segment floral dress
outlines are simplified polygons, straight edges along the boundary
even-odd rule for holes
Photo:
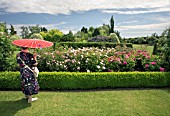
[[[21,52],[17,54],[16,59],[17,57],[17,62],[20,66],[20,72],[21,78],[20,76],[21,82],[21,84],[22,90],[25,95],[29,95],[38,94],[39,86],[38,82],[33,72],[34,64],[36,64],[36,61],[31,53],[23,52]]]

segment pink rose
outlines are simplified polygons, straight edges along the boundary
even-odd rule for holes
[[[137,59],[135,58],[131,58],[135,61]]]
[[[165,71],[165,68],[160,67],[160,71],[163,72]]]
[[[149,64],[145,64],[145,67],[148,68],[149,66]]]
[[[125,65],[128,63],[125,61],[122,63]]]
[[[143,52],[140,50],[138,50],[138,52]]]
[[[156,65],[156,62],[151,62],[152,65]]]
[[[130,57],[127,55],[125,55],[125,58],[128,59]]]
[[[121,59],[120,58],[116,58],[116,60],[120,62]]]
[[[108,72],[112,72],[112,70],[108,69]]]

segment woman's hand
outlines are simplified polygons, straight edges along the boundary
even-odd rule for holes
[[[35,52],[33,56],[36,57],[37,57],[37,54]]]
[[[37,54],[35,52],[34,55],[33,55],[35,60],[36,60]]]

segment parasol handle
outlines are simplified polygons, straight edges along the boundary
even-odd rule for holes
[[[34,49],[34,55],[33,55],[36,60],[37,55],[36,50],[36,49]]]

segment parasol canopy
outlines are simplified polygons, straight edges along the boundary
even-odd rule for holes
[[[17,46],[23,47],[34,48],[44,48],[48,47],[53,46],[53,43],[51,42],[39,39],[22,39],[18,40],[15,40],[11,43]]]

